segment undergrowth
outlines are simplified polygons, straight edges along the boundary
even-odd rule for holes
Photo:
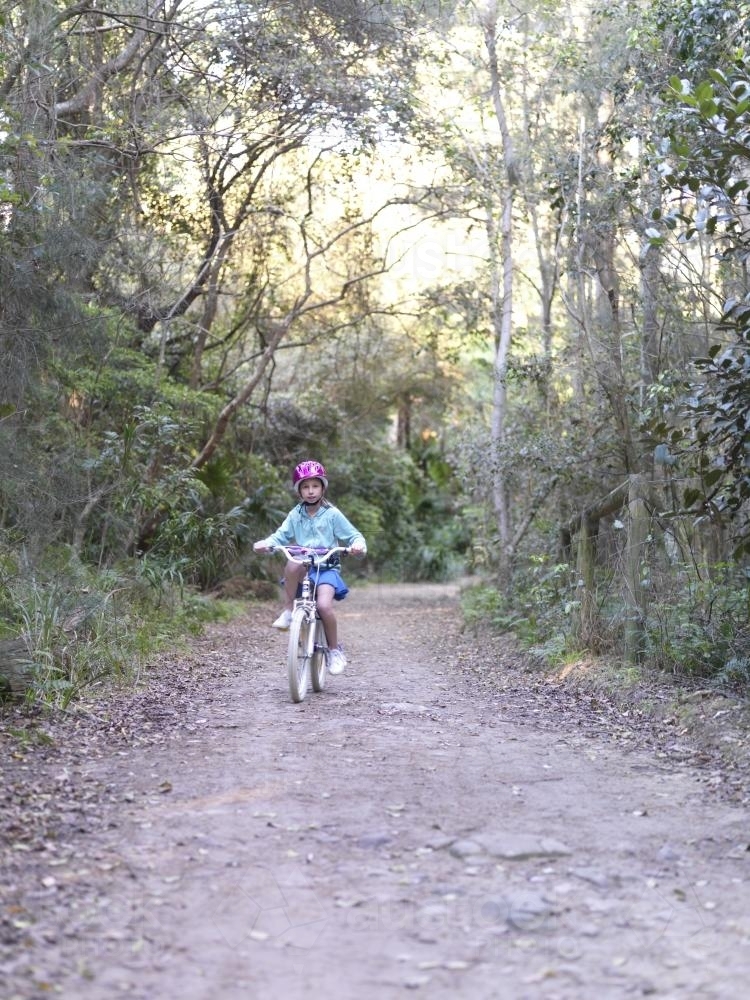
[[[64,708],[89,686],[104,679],[123,682],[135,682],[155,655],[167,648],[179,647],[189,636],[199,633],[207,622],[231,617],[236,609],[232,602],[206,598],[172,581],[157,581],[144,575],[130,577],[110,571],[96,574],[80,567],[77,575],[59,578],[6,581],[1,593],[0,638],[20,640],[24,648],[22,674],[27,700]]]
[[[556,571],[530,575],[509,595],[486,583],[467,589],[462,596],[462,612],[467,625],[483,624],[498,632],[512,632],[522,649],[552,667],[574,661],[586,655],[603,656],[623,672],[637,666],[649,673],[664,675],[689,687],[698,682],[745,698],[750,692],[750,624],[747,583],[734,572],[722,577],[719,566],[686,584],[685,579],[673,580],[670,588],[663,580],[643,613],[643,652],[638,664],[626,663],[623,642],[625,618],[603,599],[597,609],[595,630],[584,644],[576,628],[576,604],[565,585],[564,573]]]

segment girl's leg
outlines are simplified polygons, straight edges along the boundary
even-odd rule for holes
[[[317,602],[318,612],[323,623],[329,648],[334,649],[338,646],[336,616],[333,610],[334,594],[334,587],[328,584],[320,584],[317,589]]]
[[[302,580],[307,568],[304,564],[288,561],[285,568],[284,578],[285,600],[285,608],[291,611],[297,592],[298,587]]]

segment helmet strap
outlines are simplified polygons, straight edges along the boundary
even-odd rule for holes
[[[301,499],[301,505],[308,511],[312,508],[322,508],[329,505],[328,504],[324,496],[321,496],[316,502],[312,503]]]

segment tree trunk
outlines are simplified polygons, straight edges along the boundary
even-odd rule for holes
[[[641,377],[642,387],[653,384],[658,379],[661,368],[661,334],[658,313],[658,290],[661,272],[661,250],[647,242],[645,236],[639,262],[640,270],[642,314],[643,314],[641,343]],[[655,189],[650,201],[650,212],[660,206],[658,187],[652,182],[651,187]]]
[[[488,57],[491,96],[501,138],[506,178],[506,188],[502,201],[500,240],[500,255],[502,259],[502,287],[497,262],[497,243],[493,233],[494,223],[492,207],[488,205],[488,235],[490,239],[492,298],[492,322],[495,340],[493,410],[491,426],[492,472],[493,482],[493,504],[500,546],[499,576],[503,583],[508,582],[512,550],[508,487],[503,465],[507,410],[507,368],[512,336],[514,259],[513,254],[513,208],[518,179],[515,146],[508,124],[500,83],[497,53],[498,10],[496,0],[490,0],[482,18],[482,25]]]
[[[502,289],[496,259],[493,263],[492,288],[492,318],[495,340],[493,399],[491,430],[493,506],[500,545],[500,559],[499,572],[502,580],[507,580],[512,555],[510,536],[511,532],[508,490],[503,461],[506,436],[508,358],[511,340],[512,310],[512,214],[513,196],[510,192],[504,199],[500,244],[503,257],[502,268]]]

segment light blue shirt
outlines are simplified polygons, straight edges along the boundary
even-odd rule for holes
[[[318,548],[331,548],[338,545],[349,547],[356,544],[366,550],[366,542],[364,536],[359,532],[339,509],[325,502],[312,518],[307,512],[303,503],[291,510],[279,528],[263,541],[264,546],[293,545]]]

